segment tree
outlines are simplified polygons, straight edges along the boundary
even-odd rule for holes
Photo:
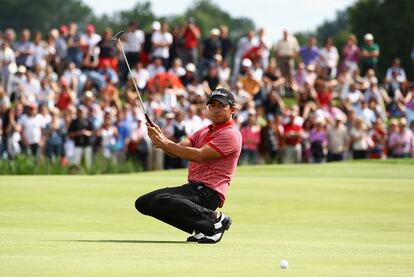
[[[39,1],[25,0],[21,0],[17,1],[13,0],[3,0],[1,9],[0,10],[0,30],[3,30],[7,28],[12,28],[19,31],[25,28],[28,28],[33,31],[39,31],[46,32],[63,24],[74,22],[84,25],[91,19],[94,17],[91,9],[79,0],[42,0],[40,5]]]
[[[410,0],[401,0],[397,1],[387,0],[361,0],[348,9],[349,20],[351,27],[351,31],[356,34],[361,42],[365,33],[373,33],[375,40],[380,46],[379,68],[380,76],[384,76],[386,68],[390,66],[394,57],[399,57],[404,68],[408,71],[409,75],[413,77],[413,69],[410,63],[410,52],[413,46],[414,38],[414,2]]]
[[[230,33],[230,37],[233,41],[244,35],[249,31],[255,29],[254,23],[251,19],[243,17],[237,18],[232,18],[230,14],[220,9],[221,8],[210,0],[199,0],[195,2],[189,7],[185,13],[185,18],[192,17],[194,18],[196,23],[199,27],[201,31],[203,38],[209,35],[211,29],[217,27],[221,25],[227,25],[231,31]],[[182,22],[186,19],[181,18]]]

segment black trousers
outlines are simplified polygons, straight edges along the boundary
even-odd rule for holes
[[[166,188],[153,191],[138,198],[135,203],[136,209],[141,213],[158,219],[179,229],[191,234],[193,231],[200,232],[207,235],[212,235],[217,216],[215,212],[220,203],[220,198],[217,192],[200,183],[189,183],[178,187]]]

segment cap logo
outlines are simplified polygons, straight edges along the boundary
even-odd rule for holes
[[[218,95],[226,97],[229,96],[225,93],[220,91],[213,91],[211,95],[212,96]]]

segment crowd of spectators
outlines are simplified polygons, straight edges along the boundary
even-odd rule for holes
[[[118,45],[112,41],[113,31],[108,27],[99,35],[91,24],[81,31],[75,22],[53,29],[45,36],[39,32],[32,33],[27,29],[22,30],[17,39],[14,29],[6,29],[0,36],[0,158],[12,159],[21,153],[77,167],[83,162],[88,168],[97,156],[120,163],[126,160],[140,161],[146,169],[178,168],[187,166],[184,160],[164,156],[161,151],[152,147],[146,132],[145,119],[131,78],[135,78],[149,114],[171,140],[179,141],[201,127],[209,124],[205,102],[211,91],[220,86],[233,90],[238,103],[238,112],[234,120],[240,126],[243,142],[240,163],[315,163],[354,159],[384,159],[388,157],[414,157],[414,87],[410,85],[397,57],[382,78],[378,76],[377,63],[382,53],[372,34],[366,34],[360,44],[354,35],[350,35],[345,45],[338,51],[330,37],[321,46],[315,37],[310,37],[306,45],[300,46],[295,36],[284,31],[280,40],[274,43],[263,28],[247,33],[236,42],[230,40],[228,26],[213,28],[204,40],[200,31],[193,19],[189,18],[184,26],[171,26],[166,22],[153,22],[150,32],[144,32],[136,22],[131,22],[121,39],[132,71],[132,77],[128,70]]]

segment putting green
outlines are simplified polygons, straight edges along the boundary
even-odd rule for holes
[[[183,243],[188,235],[150,217],[139,215],[133,207],[137,196],[160,187],[178,185],[185,181],[186,174],[184,170],[122,175],[76,176],[0,176],[0,276],[289,276],[412,276],[414,269],[414,168],[411,161],[401,163],[392,161],[309,165],[283,165],[240,167],[234,179],[224,211],[233,218],[233,224],[218,245],[202,245]],[[289,260],[289,268],[285,270],[279,268],[280,259]]]

